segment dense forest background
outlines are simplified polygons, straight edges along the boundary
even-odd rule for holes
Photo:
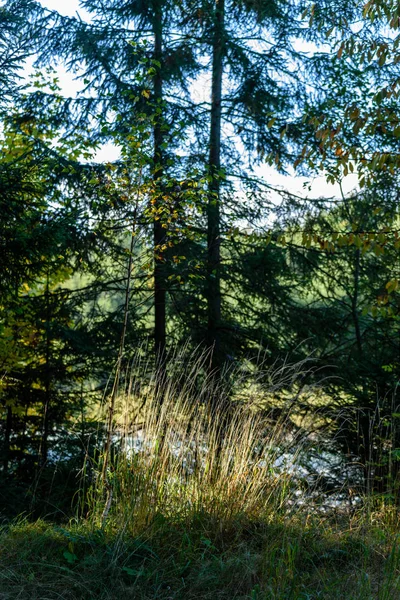
[[[119,393],[132,383],[132,372],[140,366],[135,395],[157,374],[156,392],[162,405],[165,386],[177,368],[188,368],[195,353],[206,353],[201,372],[220,385],[240,373],[257,374],[257,406],[280,419],[290,390],[292,427],[309,436],[316,448],[333,448],[351,464],[361,465],[361,485],[398,501],[400,442],[398,382],[400,364],[399,279],[399,40],[400,8],[387,2],[243,0],[81,0],[82,15],[66,16],[33,0],[7,0],[0,5],[0,209],[0,333],[1,473],[3,497],[8,503],[13,485],[28,490],[35,480],[35,495],[60,473],[80,473],[87,452],[108,444]],[[340,190],[351,175],[355,191],[319,198],[278,187],[260,175],[262,166],[310,179],[321,175]],[[68,96],[58,77],[61,69],[73,75],[77,90]],[[95,160],[104,147],[113,148],[116,160]],[[107,427],[98,427],[106,405],[109,410]],[[318,407],[318,419],[309,416]]]

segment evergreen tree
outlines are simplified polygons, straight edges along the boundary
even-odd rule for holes
[[[104,300],[105,291],[112,290],[115,299],[123,296],[126,276],[126,231],[122,236],[108,227],[122,196],[129,198],[132,186],[137,197],[137,189],[123,169],[116,169],[114,180],[107,172],[107,168],[78,162],[79,158],[90,155],[87,139],[78,135],[64,139],[54,126],[54,114],[50,111],[39,119],[33,114],[14,110],[2,124],[0,172],[0,241],[3,261],[0,267],[0,287],[2,299],[0,318],[0,359],[2,367],[1,400],[5,410],[3,456],[4,471],[8,470],[10,458],[18,458],[21,469],[29,468],[25,461],[29,455],[45,464],[49,455],[49,439],[56,445],[65,420],[90,403],[91,385],[104,383],[109,376],[110,360],[119,341],[119,306]],[[132,327],[128,336],[136,341],[137,327]],[[122,275],[117,265],[123,254]],[[14,455],[10,455],[10,439],[13,439]],[[139,264],[135,275],[141,274]]]
[[[207,335],[208,345],[214,346],[213,367],[218,371],[231,348],[231,334],[236,325],[228,322],[229,304],[223,302],[224,287],[229,287],[235,275],[224,266],[224,254],[229,255],[229,237],[225,234],[238,219],[255,221],[268,204],[264,186],[258,185],[252,167],[265,161],[281,169],[287,164],[300,140],[297,115],[304,107],[307,85],[314,74],[306,66],[312,63],[300,52],[296,50],[293,43],[308,35],[302,27],[299,7],[296,3],[274,2],[228,2],[223,0],[205,2],[187,2],[185,24],[199,31],[199,53],[206,59],[211,78],[211,97],[207,116],[200,139],[202,146],[208,148],[208,156],[200,155],[207,168],[209,180],[209,191],[207,205],[207,252],[206,263]]]
[[[21,36],[21,29],[24,25],[24,20],[21,12],[24,7],[25,3],[20,0],[15,0],[0,8],[0,84],[2,91],[0,102],[0,110],[4,110],[11,100],[17,94],[21,78],[21,73],[23,62],[31,53],[32,38],[29,36]]]
[[[95,97],[81,96],[76,102],[69,100],[63,106],[62,116],[66,127],[84,127],[94,113],[97,120],[94,124],[94,137],[101,142],[112,140],[123,145],[129,142],[130,131],[141,118],[151,121],[153,140],[152,159],[143,169],[143,178],[150,179],[151,213],[153,224],[154,270],[154,332],[156,355],[165,355],[166,333],[166,311],[167,273],[165,253],[167,221],[169,217],[168,184],[172,176],[181,180],[185,165],[174,151],[178,137],[194,118],[187,81],[199,68],[192,49],[182,37],[176,28],[179,18],[179,5],[159,0],[149,3],[107,2],[100,4],[87,0],[81,4],[92,16],[92,21],[87,23],[75,18],[65,18],[58,14],[38,9],[32,26],[37,38],[38,65],[56,60],[57,56],[65,60],[70,70],[76,69],[88,92],[93,92]],[[51,103],[55,99],[42,94],[40,98],[32,98],[36,108],[42,103]]]
[[[44,152],[44,135],[33,121],[22,120],[17,131],[10,122],[4,123],[1,143],[2,157],[0,163],[0,237],[3,260],[0,271],[0,281],[2,300],[0,323],[1,330],[2,402],[6,411],[3,459],[4,472],[8,470],[11,430],[16,435],[27,428],[27,417],[37,422],[35,427],[42,440],[42,460],[46,461],[51,411],[64,415],[68,404],[65,399],[57,401],[52,397],[52,383],[55,378],[60,383],[70,369],[63,351],[57,351],[60,360],[58,368],[52,361],[53,338],[58,337],[58,348],[62,337],[52,335],[56,328],[60,332],[72,318],[64,301],[55,307],[54,298],[50,298],[50,287],[69,277],[76,247],[84,244],[84,232],[80,230],[75,203],[60,192],[65,179],[62,174],[63,167],[54,163],[50,155]],[[60,318],[58,324],[54,329],[55,311]],[[23,433],[26,445],[28,433]],[[42,418],[42,429],[37,423]],[[65,373],[60,377],[60,369]]]
[[[324,386],[327,394],[325,409],[336,432],[336,438],[353,458],[363,464],[366,488],[384,491],[390,483],[389,479],[398,476],[396,453],[400,441],[396,417],[398,400],[397,386],[399,339],[398,302],[388,283],[398,278],[398,234],[388,233],[392,229],[398,229],[398,183],[394,178],[382,177],[375,181],[374,186],[332,202],[321,200],[318,208],[303,214],[302,233],[295,224],[292,236],[287,236],[287,243],[293,258],[293,275],[301,282],[296,291],[298,298],[296,340],[301,341],[304,353],[316,352],[322,375],[327,378]]]

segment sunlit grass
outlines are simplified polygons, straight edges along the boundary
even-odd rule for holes
[[[115,416],[114,451],[108,460],[106,477],[100,477],[102,456],[95,469],[89,517],[96,526],[121,527],[133,534],[138,534],[156,519],[191,520],[197,515],[206,513],[223,525],[243,515],[266,519],[284,506],[288,511],[292,492],[300,485],[292,481],[297,456],[301,453],[303,444],[301,430],[293,426],[290,408],[293,398],[287,401],[287,411],[282,403],[278,416],[260,407],[260,392],[243,400],[234,392],[255,378],[254,374],[233,369],[217,380],[206,372],[207,353],[197,357],[183,352],[175,355],[167,373],[152,373],[145,379],[146,365],[131,369],[117,401]],[[300,371],[299,365],[289,365],[283,370],[276,370],[266,376],[265,394],[270,394],[272,388],[279,389],[295,383]],[[279,465],[279,458],[290,452],[291,469],[285,472]],[[261,379],[259,371],[255,377]]]
[[[306,365],[287,365],[285,370],[266,373],[233,369],[217,382],[206,370],[207,355],[196,357],[177,352],[169,370],[161,376],[139,361],[130,366],[122,383],[115,414],[112,451],[107,464],[106,477],[102,477],[103,454],[87,458],[81,477],[82,485],[75,518],[62,526],[47,522],[22,520],[4,526],[0,533],[0,598],[12,600],[78,599],[243,600],[395,600],[400,597],[400,548],[397,537],[400,521],[398,508],[366,499],[349,512],[346,505],[334,513],[318,511],[310,493],[305,493],[295,465],[308,446],[304,432],[292,423],[293,398],[299,398],[299,379]],[[293,394],[285,394],[278,413],[266,410],[261,398],[293,385]],[[284,469],[279,459],[286,454],[291,462]],[[247,396],[236,391],[248,389]],[[298,504],[299,491],[304,502]]]

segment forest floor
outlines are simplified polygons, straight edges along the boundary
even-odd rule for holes
[[[126,531],[97,529],[82,521],[62,526],[41,520],[34,522],[20,520],[4,526],[0,532],[0,600],[92,600],[96,599],[175,600],[240,600],[345,600],[400,600],[400,545],[398,537],[400,518],[396,511],[387,511],[359,514],[351,518],[343,516],[303,517],[297,516],[261,521],[238,515],[230,522],[223,525],[210,515],[200,513],[189,521],[181,522],[159,517],[139,536],[128,535]]]

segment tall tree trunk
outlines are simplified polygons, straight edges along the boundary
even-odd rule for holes
[[[209,174],[211,178],[209,186],[209,192],[207,210],[207,289],[208,323],[207,341],[209,346],[213,348],[212,366],[214,370],[219,370],[222,361],[221,352],[220,326],[221,318],[221,272],[220,215],[220,179],[221,157],[221,110],[224,46],[224,24],[225,0],[216,0],[215,7],[213,42],[211,113],[209,150]]]
[[[214,378],[215,389],[210,407],[216,420],[216,434],[215,457],[216,465],[215,475],[217,478],[222,454],[225,431],[229,414],[227,406],[222,406],[218,390],[222,365],[224,359],[221,344],[221,243],[220,236],[221,202],[220,198],[221,188],[221,134],[222,112],[222,91],[224,48],[225,43],[224,34],[225,0],[215,0],[212,65],[211,111],[208,170],[210,178],[207,211],[207,297],[208,319],[207,341],[208,347],[212,349],[211,367]]]
[[[161,249],[165,241],[165,230],[162,226],[162,219],[154,219],[153,231],[154,253],[154,294],[155,316],[154,331],[156,363],[161,370],[165,360],[166,340],[166,297],[165,258]],[[156,62],[155,69],[153,96],[155,105],[162,109],[163,92],[162,87],[162,45],[163,39],[162,6],[161,0],[154,0],[153,9],[154,58]],[[164,138],[162,112],[156,118],[153,131],[154,141],[154,170],[153,174],[156,192],[155,215],[162,202],[162,188],[161,181],[163,174],[163,144]]]

